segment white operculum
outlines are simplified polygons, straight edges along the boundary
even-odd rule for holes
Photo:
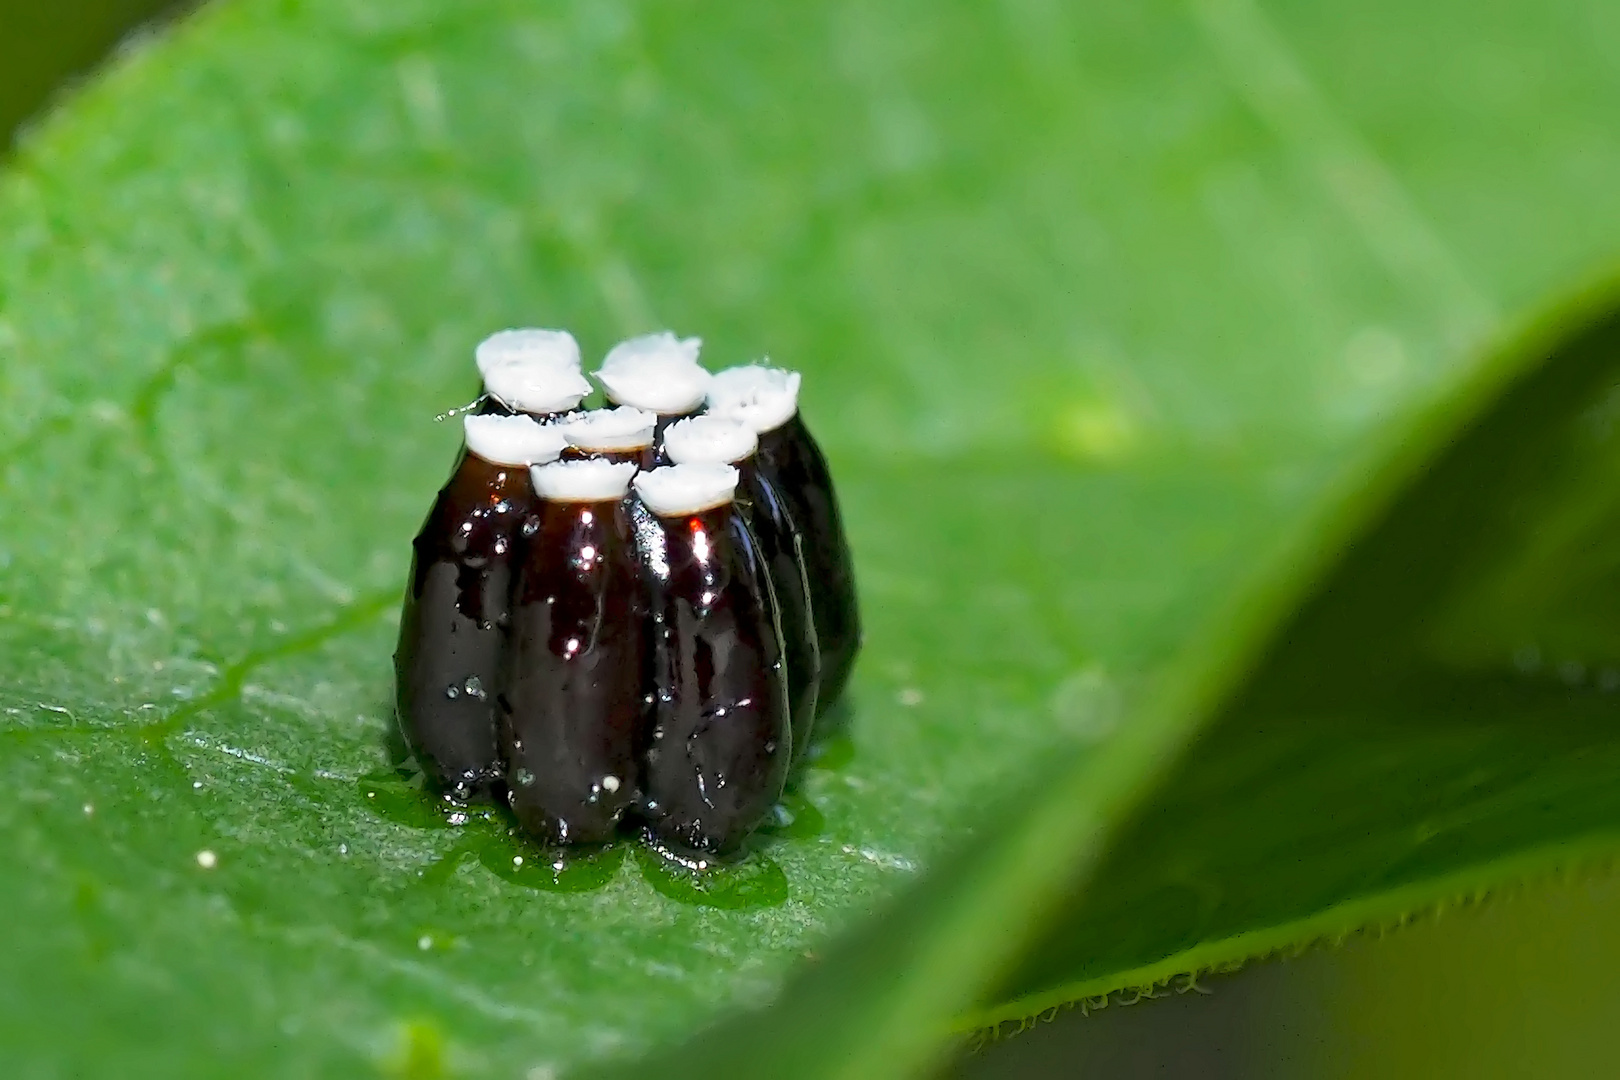
[[[725,418],[745,425],[758,434],[773,430],[790,420],[797,412],[801,375],[797,372],[756,364],[735,367],[719,372],[712,377],[707,397],[709,415]]]
[[[518,361],[553,364],[578,369],[582,366],[579,345],[571,334],[563,330],[532,328],[518,328],[498,331],[484,339],[475,349],[475,361],[481,376],[486,376],[490,370],[503,364]]]
[[[676,464],[728,464],[741,461],[754,453],[758,445],[757,436],[750,427],[724,417],[705,415],[680,421],[672,425],[665,431],[663,449],[669,460]]]
[[[632,479],[636,474],[636,466],[631,463],[616,463],[603,460],[584,460],[580,461],[559,462],[533,467],[532,480],[536,492],[543,498],[559,501],[599,501],[620,499],[627,493]]]
[[[702,404],[707,393],[711,375],[697,363],[702,340],[697,338],[678,339],[672,332],[662,332],[629,339],[614,347],[608,354],[597,376],[614,402],[667,415],[677,415],[693,411]]]
[[[596,410],[575,414],[559,426],[570,445],[580,450],[599,451],[630,450],[652,445],[657,421],[657,413],[628,406],[622,406],[617,408]]]
[[[542,464],[556,460],[568,443],[556,429],[543,425],[526,415],[469,415],[464,416],[464,434],[468,450],[487,461],[497,464],[516,466]]]
[[[678,464],[636,474],[634,481],[635,491],[647,508],[659,516],[670,516],[693,513],[731,503],[740,474],[734,466],[722,464]]]

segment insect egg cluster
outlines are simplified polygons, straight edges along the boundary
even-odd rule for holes
[[[525,832],[545,844],[603,843],[628,829],[672,850],[720,855],[735,850],[775,805],[791,768],[808,747],[816,718],[841,694],[859,646],[860,629],[849,553],[826,461],[798,413],[799,374],[757,364],[709,374],[698,362],[700,341],[663,333],[630,339],[611,349],[597,374],[609,405],[580,411],[591,390],[574,337],[562,331],[529,329],[497,332],[475,350],[486,395],[464,420],[465,446],[417,536],[395,659],[399,728],[426,774],[451,801],[506,801]]]

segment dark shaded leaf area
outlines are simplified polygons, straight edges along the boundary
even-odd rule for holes
[[[0,878],[0,1041],[21,1073],[535,1075],[639,1057],[737,1009],[785,997],[648,1069],[890,1077],[922,1066],[952,1031],[1342,930],[1605,846],[1615,821],[1608,722],[1620,673],[1614,626],[1614,332],[1601,294],[1478,363],[1499,324],[1613,252],[1620,227],[1611,6],[1573,2],[1481,15],[1462,3],[1388,7],[1223,0],[1086,11],[1035,2],[809,6],[243,1],[204,10],[76,96],[9,164],[0,191],[0,849],[13,871]],[[449,822],[390,767],[390,656],[411,538],[451,463],[458,434],[433,416],[472,397],[471,345],[491,329],[526,324],[572,327],[593,355],[627,334],[666,327],[703,336],[711,367],[770,357],[805,372],[804,411],[837,475],[861,583],[867,642],[848,695],[847,734],[829,744],[751,856],[720,876],[689,880],[628,848],[562,860],[514,843],[499,815]]]

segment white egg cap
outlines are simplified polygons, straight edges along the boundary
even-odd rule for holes
[[[594,410],[575,414],[559,427],[569,444],[578,449],[590,451],[605,451],[628,450],[651,446],[654,442],[657,413],[628,406],[621,406],[613,409]]]
[[[612,401],[661,414],[679,414],[692,411],[704,402],[711,375],[697,363],[702,339],[694,338],[679,339],[668,331],[628,339],[611,349],[597,374]]]
[[[739,477],[738,469],[726,464],[679,464],[641,472],[635,476],[633,483],[636,493],[653,513],[660,516],[671,516],[694,513],[732,502]]]
[[[758,438],[754,431],[746,425],[719,416],[706,415],[678,421],[665,431],[663,449],[670,461],[676,464],[732,464],[752,455],[757,450]]]
[[[558,501],[590,502],[620,499],[624,497],[637,470],[634,464],[594,460],[560,461],[532,467],[531,476],[535,490],[542,498]]]
[[[484,373],[484,383],[486,391],[513,409],[536,414],[556,413],[574,409],[591,390],[591,386],[577,368],[553,362],[518,359],[497,364]]]
[[[468,451],[493,464],[519,466],[555,461],[568,443],[555,428],[546,426],[525,415],[468,414],[464,418],[464,433]]]
[[[568,331],[536,328],[518,328],[498,331],[483,340],[475,347],[475,362],[481,376],[487,378],[490,369],[515,361],[556,364],[578,370],[581,366],[581,351],[575,339]]]
[[[798,397],[801,381],[801,373],[770,367],[763,363],[729,368],[712,376],[708,396],[708,414],[744,424],[758,435],[773,430],[790,420],[798,411]]]

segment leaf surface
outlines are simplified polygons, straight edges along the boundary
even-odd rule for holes
[[[1261,956],[1470,898],[1516,877],[1612,860],[1620,840],[1620,802],[1613,790],[1620,749],[1613,735],[1620,669],[1609,610],[1615,572],[1615,422],[1620,413],[1620,283],[1609,281],[1551,313],[1480,369],[1457,395],[1408,428],[1370,479],[1304,529],[1275,581],[1229,614],[1226,639],[1212,632],[1098,747],[1091,734],[1002,809],[992,843],[958,855],[794,984],[772,1009],[710,1029],[659,1066],[676,1075],[714,1075],[769,1060],[771,1076],[881,1077],[937,1055],[942,1017],[960,1033],[1028,1018],[1057,1006],[1132,988],[1142,993]],[[1198,734],[1178,764],[1167,770],[1164,749],[1191,730]]]
[[[1269,743],[1225,721],[1210,728],[1158,799],[1149,794],[1332,551],[1297,526],[1325,488],[1350,489],[1376,425],[1473,379],[1463,361],[1499,320],[1615,247],[1620,203],[1602,163],[1620,155],[1606,119],[1620,88],[1595,44],[1606,9],[1579,4],[1486,27],[1457,4],[1361,20],[1361,6],[1206,4],[1079,12],[1033,3],[760,9],[743,5],[243,3],[209,8],[78,96],[10,165],[0,193],[0,753],[5,880],[0,1035],[26,1065],[179,1074],[296,1075],[361,1067],[504,1075],[633,1055],[778,991],[788,973],[876,905],[899,902],[911,928],[846,969],[847,944],[818,971],[829,996],[786,1020],[805,1076],[847,1048],[849,1076],[921,1061],[949,1023],[1134,977],[1200,947],[1605,828],[1608,806],[1595,788],[1531,830],[1503,827],[1564,782],[1525,763],[1475,829],[1445,824],[1476,814],[1474,743],[1425,711],[1422,736],[1374,744],[1310,709]],[[703,335],[715,366],[769,354],[806,372],[805,413],[831,456],[852,531],[868,625],[844,757],[808,774],[798,828],[784,828],[723,895],[695,896],[622,854],[560,877],[518,870],[493,827],[413,828],[411,796],[384,780],[393,622],[410,539],[449,463],[456,435],[432,415],[471,396],[470,343],[506,324],[571,325],[597,354],[620,335],[665,326]],[[1496,588],[1436,648],[1448,667],[1499,667],[1510,631],[1589,673],[1606,653],[1567,603],[1523,619],[1543,566],[1568,562],[1553,539],[1490,570]],[[1366,818],[1367,850],[1336,855],[1274,806],[1319,758]],[[1540,748],[1596,777],[1607,742],[1577,718]],[[1478,70],[1512,70],[1551,54],[1570,58],[1488,95]],[[1363,797],[1394,759],[1419,806]],[[1492,714],[1499,767],[1524,722],[1516,706]],[[1300,625],[1361,627],[1356,615],[1306,608]],[[1439,822],[1439,847],[1412,847],[1413,818]],[[1266,875],[1295,845],[1311,848],[1312,865]],[[1038,930],[1052,935],[1038,962],[1012,963]],[[1572,496],[1567,540],[1590,535]],[[1396,62],[1441,34],[1447,49]]]

